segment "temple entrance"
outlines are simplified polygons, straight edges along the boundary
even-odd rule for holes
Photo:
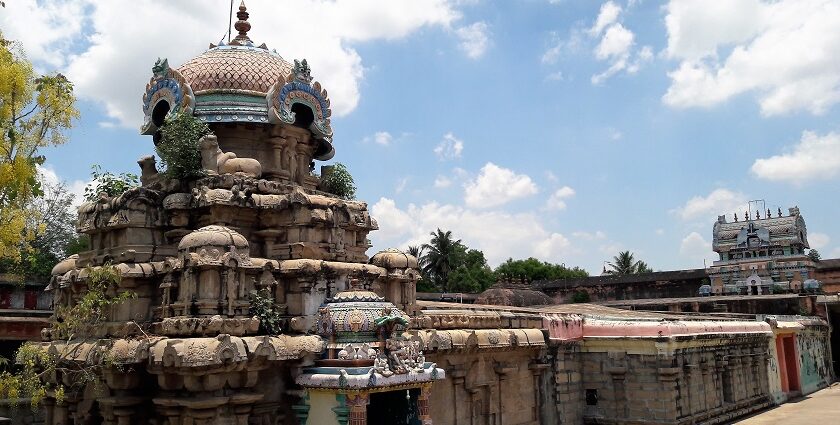
[[[420,389],[411,389],[409,390],[401,390],[386,392],[372,393],[367,408],[367,425],[421,425],[422,423],[419,417],[417,401],[420,393]]]

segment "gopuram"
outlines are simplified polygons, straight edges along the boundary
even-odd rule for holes
[[[384,250],[368,258],[368,233],[378,229],[364,202],[345,200],[320,191],[313,161],[331,159],[334,153],[328,93],[312,76],[307,60],[288,61],[249,37],[248,13],[243,3],[237,12],[236,37],[227,44],[216,45],[176,68],[159,59],[141,101],[146,118],[141,131],[157,144],[167,116],[175,111],[192,114],[208,124],[213,133],[199,141],[204,176],[190,182],[174,182],[157,172],[154,156],[140,159],[142,185],[112,198],[104,195],[79,207],[77,230],[90,236],[91,249],[56,265],[49,287],[55,307],[73,306],[88,289],[92,272],[111,263],[120,274],[113,292],[134,294],[108,312],[107,320],[82,339],[62,339],[53,330],[64,319],[59,307],[39,346],[67,366],[44,378],[67,389],[66,394],[47,393],[45,400],[47,425],[210,425],[382,425],[621,424],[680,424],[721,423],[772,404],[772,392],[794,391],[790,385],[775,389],[774,378],[779,372],[769,347],[776,347],[774,329],[803,329],[801,336],[790,336],[788,353],[802,354],[802,365],[826,371],[827,357],[812,356],[796,344],[825,345],[825,322],[784,318],[754,320],[627,311],[587,304],[513,307],[416,301],[415,287],[419,276],[417,259],[395,249]],[[256,294],[266,294],[278,314],[277,331],[269,332],[252,311]],[[81,370],[86,365],[97,365],[102,384],[73,385],[77,377],[65,370]],[[823,387],[832,375],[813,372],[809,386]]]

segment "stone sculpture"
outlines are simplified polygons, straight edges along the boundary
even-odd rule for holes
[[[261,176],[262,172],[262,167],[258,160],[250,158],[238,158],[236,154],[232,152],[223,153],[219,147],[217,136],[213,135],[206,135],[199,140],[199,145],[201,150],[202,164],[203,169],[210,175],[221,174],[232,174],[239,173],[251,177],[257,178]]]

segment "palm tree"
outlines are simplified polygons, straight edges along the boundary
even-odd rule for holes
[[[611,269],[606,273],[622,275],[645,273],[653,271],[644,261],[634,259],[634,254],[629,251],[624,251],[613,257],[613,261],[608,264]]]
[[[409,245],[407,249],[408,254],[413,256],[419,260],[417,261],[420,261],[423,254],[424,247],[421,245]]]
[[[461,240],[453,240],[451,231],[442,232],[439,228],[434,232],[429,233],[432,237],[429,243],[422,245],[421,252],[426,251],[422,258],[422,268],[425,275],[431,278],[438,287],[447,292],[449,288],[448,281],[448,277],[453,268],[454,257],[458,251]]]

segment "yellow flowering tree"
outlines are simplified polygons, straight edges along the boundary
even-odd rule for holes
[[[66,140],[66,132],[80,113],[76,110],[72,83],[61,74],[37,75],[17,43],[4,39],[0,32],[0,258],[15,260],[20,259],[20,253],[29,249],[29,244],[41,229],[27,227],[27,217],[33,214],[31,207],[33,199],[43,194],[38,182],[36,166],[44,163],[44,157],[39,154],[40,148],[63,144]]]

